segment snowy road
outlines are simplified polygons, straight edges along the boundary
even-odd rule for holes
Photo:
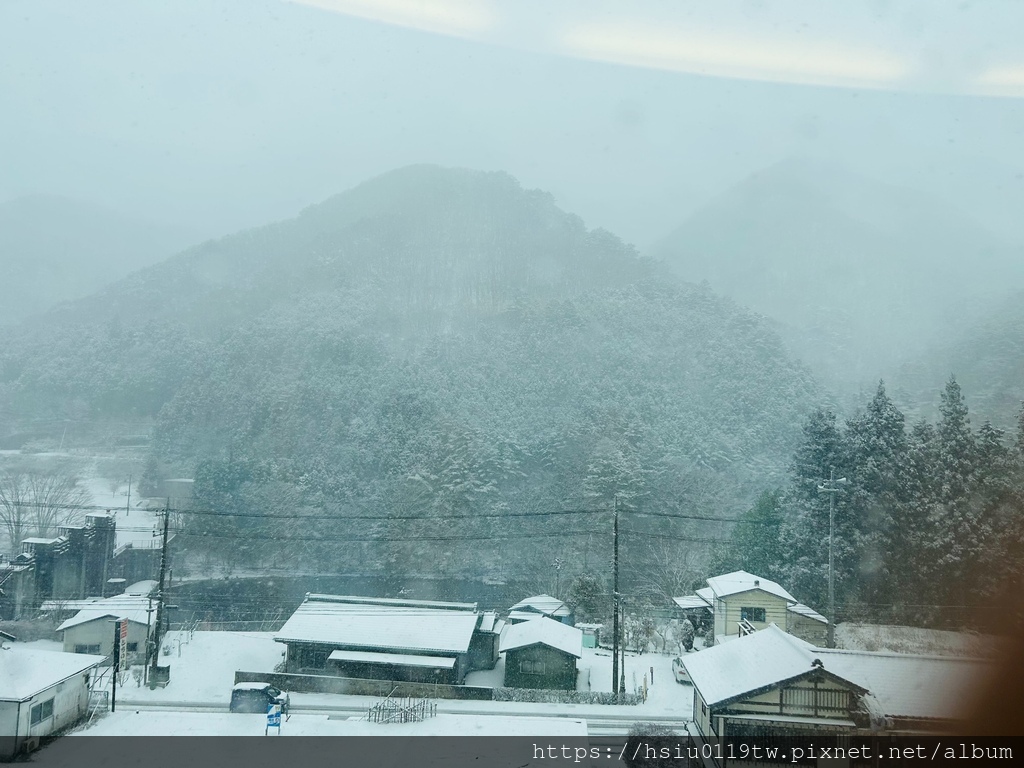
[[[600,705],[552,705],[467,702],[438,700],[437,708],[438,713],[503,718],[563,718],[571,720],[586,719],[589,735],[623,736],[636,721],[652,722],[672,728],[681,733],[690,718],[680,717],[651,716],[643,710],[633,707],[611,707]],[[329,695],[315,694],[292,694],[292,714],[327,714],[329,719],[360,719],[374,699],[364,699],[364,703],[321,701]],[[120,699],[117,707],[124,710],[224,713],[228,711],[226,704],[219,702],[181,701],[183,702]]]

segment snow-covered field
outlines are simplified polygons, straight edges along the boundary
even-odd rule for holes
[[[271,672],[282,659],[283,645],[273,642],[273,633],[196,631],[189,640],[187,632],[172,632],[164,644],[171,646],[171,656],[161,656],[161,663],[171,665],[171,683],[165,688],[147,689],[130,678],[117,695],[128,708],[133,701],[143,705],[179,702],[185,704],[228,705],[235,670]],[[596,713],[629,716],[639,720],[659,717],[689,719],[692,709],[692,687],[674,682],[671,672],[671,657],[659,654],[628,655],[626,659],[627,690],[633,690],[634,678],[642,685],[644,672],[648,675],[648,701],[638,706],[622,706],[438,700],[439,709],[449,713],[468,713],[483,710],[512,715],[533,714],[571,715],[585,718]],[[611,655],[603,649],[585,649],[581,667],[589,670],[592,690],[611,691]],[[372,697],[325,694],[292,694],[293,706],[340,707],[361,708],[367,706]],[[473,673],[467,677],[467,685],[501,686],[503,670],[500,666],[494,670]],[[654,682],[650,682],[651,666],[654,670]]]
[[[162,645],[171,647],[171,655],[160,657],[160,665],[170,664],[171,670],[170,682],[166,688],[149,689],[130,679],[118,696],[127,701],[176,701],[229,703],[236,670],[271,672],[282,659],[284,646],[273,641],[273,633],[243,632],[194,632],[190,638],[186,631],[169,632]]]
[[[463,714],[440,714],[417,723],[385,724],[368,722],[364,717],[338,717],[327,715],[294,714],[282,723],[281,736],[288,736],[561,736],[587,736],[586,722],[582,719],[531,717],[511,718]],[[75,735],[100,736],[260,736],[264,734],[267,716],[261,714],[134,711],[129,708],[103,717]],[[270,734],[276,735],[276,728]]]

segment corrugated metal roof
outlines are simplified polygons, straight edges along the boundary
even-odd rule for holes
[[[327,658],[333,661],[347,661],[363,663],[372,663],[399,666],[412,666],[434,668],[453,669],[456,662],[456,657],[431,656],[407,654],[338,650],[334,650]]]
[[[380,598],[360,596],[319,594],[307,593],[306,600],[310,602],[343,603],[404,607],[419,607],[439,609],[476,612],[477,603],[470,603],[435,601],[419,600],[396,598]]]
[[[826,624],[828,623],[828,619],[808,606],[800,603],[788,606],[786,610],[813,620]]]
[[[556,616],[567,616],[571,614],[571,610],[566,606],[564,602],[556,598],[546,594],[542,594],[524,599],[512,607],[509,611],[534,611],[545,615]]]
[[[361,602],[323,602],[307,598],[297,609],[275,636],[277,642],[303,642],[365,649],[425,651],[452,653],[467,653],[478,618],[476,612]]]
[[[510,626],[501,639],[500,648],[502,652],[539,644],[543,644],[579,658],[582,658],[582,632],[578,629],[546,617],[538,617],[531,620]]]
[[[3,663],[0,663],[0,701],[25,701],[54,686],[105,661],[105,657],[100,656],[30,649],[13,644],[3,650]]]
[[[720,598],[749,591],[758,589],[786,600],[791,603],[798,602],[790,593],[774,581],[762,578],[748,572],[740,570],[731,573],[709,578],[707,583],[716,596]]]
[[[683,609],[708,609],[711,607],[705,599],[699,595],[693,595],[673,598],[674,603],[679,607]]]

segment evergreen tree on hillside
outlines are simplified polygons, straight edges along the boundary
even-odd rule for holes
[[[940,419],[936,430],[939,466],[941,470],[941,482],[940,499],[946,503],[964,497],[976,467],[977,455],[976,441],[970,427],[970,421],[966,401],[954,376],[950,377],[940,397]]]
[[[905,417],[886,394],[884,383],[880,381],[875,394],[864,413],[848,422],[846,433],[850,454],[850,484],[846,490],[846,502],[857,522],[858,536],[856,543],[859,576],[863,601],[886,606],[891,602],[900,578],[905,575],[906,568],[904,560],[906,543],[900,523],[901,507],[907,497],[905,480],[908,460],[908,446],[905,428]]]
[[[803,441],[799,447],[792,467],[793,481],[786,503],[786,521],[783,527],[782,541],[787,549],[787,556],[782,571],[791,590],[814,607],[824,609],[827,601],[830,525],[829,498],[818,491],[818,486],[834,472],[837,478],[848,473],[849,451],[832,411],[820,409],[811,414],[803,429]],[[845,493],[838,493],[835,499],[833,542],[837,604],[848,602],[856,588],[858,526]]]
[[[784,521],[781,490],[763,492],[753,506],[739,518],[733,528],[730,550],[722,562],[716,564],[715,572],[723,572],[741,569],[777,581],[783,579],[782,567],[788,556],[788,548],[782,540]]]

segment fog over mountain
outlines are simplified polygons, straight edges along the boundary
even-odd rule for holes
[[[709,282],[712,288],[771,318],[795,356],[805,361],[838,392],[857,391],[892,371],[899,363],[944,340],[977,321],[1024,283],[1024,248],[1007,244],[957,209],[925,193],[876,181],[835,164],[793,158],[758,172],[690,216],[651,252],[669,263],[684,279]]]
[[[60,302],[83,297],[132,271],[156,263],[200,238],[186,227],[157,224],[115,212],[91,203],[56,196],[36,195],[0,203],[0,249],[5,296],[0,306],[0,324],[9,324],[43,312]]]

